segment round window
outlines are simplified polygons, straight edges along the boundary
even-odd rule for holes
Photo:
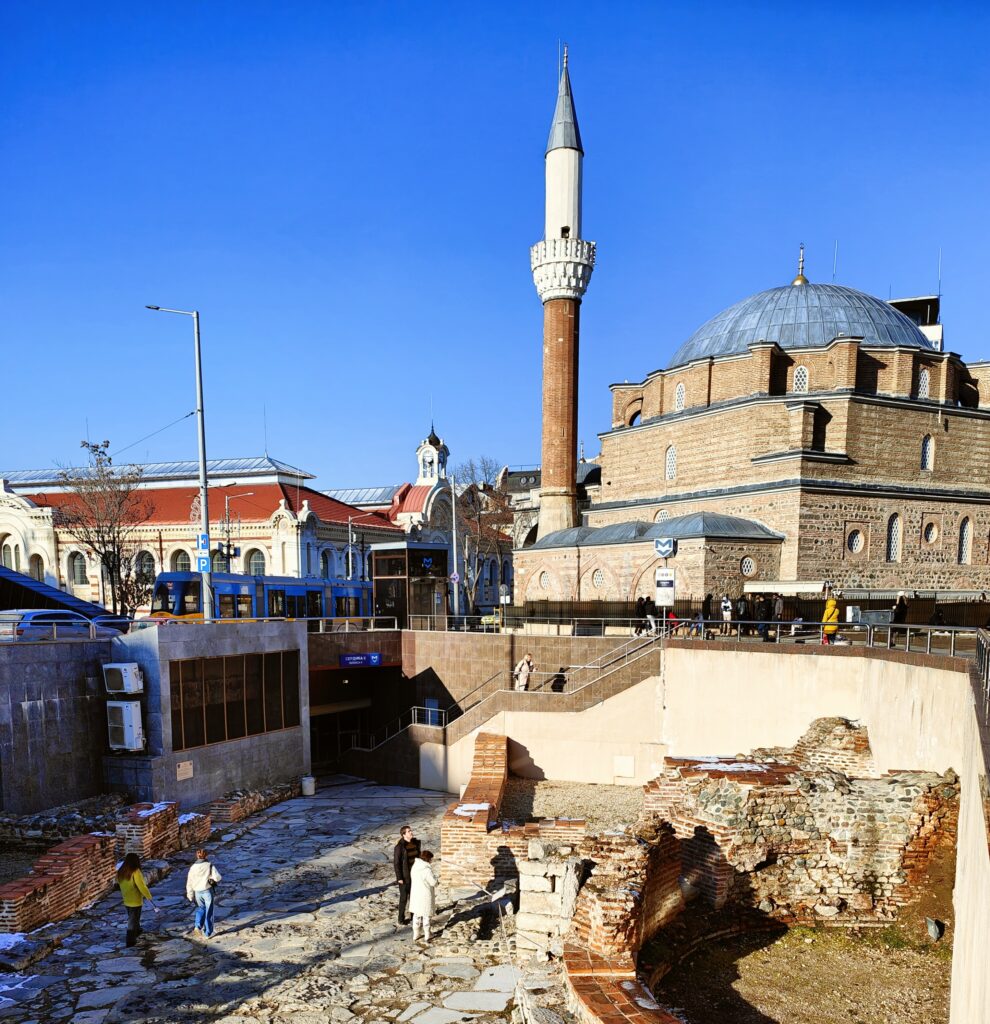
[[[550,573],[544,570],[539,577],[539,585],[541,589],[545,591],[550,588]]]
[[[850,531],[847,537],[847,547],[850,552],[856,554],[861,553],[865,545],[865,539],[862,531],[855,529]]]
[[[603,570],[599,568],[594,571],[592,578],[592,584],[595,589],[599,589],[604,585],[605,579]]]
[[[934,543],[938,539],[939,531],[937,526],[934,522],[930,522],[925,525],[923,535],[926,542],[930,544]]]
[[[660,509],[662,510],[658,511],[655,517],[655,522],[666,522],[670,518],[669,511],[665,509]]]
[[[757,568],[756,564],[753,558],[747,556],[742,559],[741,564],[741,571],[744,576],[751,577],[756,574]]]

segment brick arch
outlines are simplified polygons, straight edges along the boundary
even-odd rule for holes
[[[658,565],[658,559],[654,556],[649,558],[635,574],[628,595],[628,599],[634,601],[640,596],[649,597],[654,595],[655,588],[653,574]]]
[[[622,418],[624,425],[631,425],[631,420],[636,416],[642,414],[643,404],[643,396],[638,396],[630,401],[625,407],[623,411]]]
[[[581,599],[622,600],[623,598],[618,581],[615,574],[608,564],[597,557],[582,574],[579,584],[578,593]],[[605,581],[604,586],[596,591],[592,581],[595,572],[600,570],[604,573]]]
[[[547,564],[541,564],[533,570],[526,585],[525,599],[533,601],[542,599],[561,600],[561,584],[555,572]],[[540,578],[543,572],[548,572],[550,579],[550,588],[544,591],[540,585]]]

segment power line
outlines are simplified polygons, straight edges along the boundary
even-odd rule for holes
[[[126,446],[117,450],[111,454],[111,458],[115,457],[119,454],[126,451],[159,434],[188,418],[196,414],[196,410],[193,410],[168,424]]]

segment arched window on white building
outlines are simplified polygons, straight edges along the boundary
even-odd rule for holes
[[[930,397],[930,373],[929,369],[923,367],[918,371],[917,390],[917,397],[921,399],[926,399]]]
[[[68,574],[71,585],[76,586],[86,585],[89,582],[87,572],[85,556],[79,552],[74,552],[69,555],[68,564]]]
[[[972,525],[969,517],[964,517],[960,524],[958,544],[958,554],[957,559],[959,564],[970,564],[971,560],[972,544]]]
[[[888,519],[886,541],[886,562],[899,562],[901,559],[901,519],[898,514],[894,514]]]
[[[225,573],[229,572],[229,561],[225,552],[221,549],[217,549],[212,552],[211,561],[212,571]]]
[[[665,458],[665,479],[672,480],[676,479],[677,465],[677,454],[675,445],[671,445],[666,449]]]
[[[265,558],[263,552],[257,549],[252,549],[245,555],[245,564],[247,568],[247,572],[252,575],[264,575],[265,571]]]
[[[326,549],[321,553],[320,566],[320,573],[323,579],[331,579],[335,574],[335,554],[332,550]]]
[[[135,568],[138,578],[147,581],[153,580],[155,576],[155,564],[154,557],[151,552],[144,550],[138,553],[135,560]]]
[[[0,549],[0,563],[4,568],[13,569],[13,544],[5,541]]]
[[[932,470],[933,466],[934,448],[933,438],[930,434],[926,434],[922,441],[921,449],[920,466],[921,470],[928,471]]]
[[[171,557],[171,563],[172,571],[177,572],[189,572],[191,569],[191,559],[189,553],[184,550],[177,550]]]
[[[40,582],[44,582],[44,563],[42,557],[37,554],[33,554],[29,560],[29,573],[32,578]]]
[[[809,389],[810,380],[808,368],[802,365],[798,365],[794,370],[793,389],[794,393],[807,393]]]
[[[684,410],[686,401],[686,391],[684,383],[678,383],[675,389],[675,411],[680,412]]]

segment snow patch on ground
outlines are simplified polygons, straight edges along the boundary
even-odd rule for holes
[[[453,813],[457,815],[470,817],[479,812],[490,810],[491,803],[460,804],[454,809]]]

